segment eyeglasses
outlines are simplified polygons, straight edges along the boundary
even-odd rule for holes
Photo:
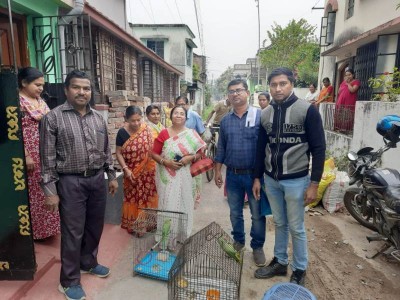
[[[229,95],[240,94],[245,91],[247,90],[243,88],[239,89],[233,90],[228,90],[228,93]]]
[[[287,81],[282,81],[284,82],[274,83],[270,84],[270,88],[274,88],[274,89],[278,87],[278,86],[282,88],[283,88],[290,83]]]

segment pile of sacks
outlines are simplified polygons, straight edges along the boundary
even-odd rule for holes
[[[316,201],[308,205],[308,209],[314,207],[322,200],[323,207],[330,213],[335,212],[339,210],[344,206],[343,199],[345,193],[349,185],[349,178],[346,172],[338,171],[335,166],[333,158],[330,158],[325,161],[323,175],[318,188],[318,193]]]

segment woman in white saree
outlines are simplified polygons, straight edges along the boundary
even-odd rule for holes
[[[159,164],[156,174],[156,182],[159,199],[159,209],[185,213],[187,216],[186,236],[188,237],[191,233],[193,225],[193,213],[194,207],[193,188],[193,179],[190,172],[190,164],[200,158],[200,150],[207,145],[194,130],[185,127],[187,112],[185,108],[180,106],[175,106],[171,111],[171,116],[172,126],[161,131],[154,143],[153,154],[153,159]],[[178,226],[178,224],[171,224],[172,228]]]

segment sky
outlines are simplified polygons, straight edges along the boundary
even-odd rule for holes
[[[199,48],[193,49],[196,54],[207,56],[208,79],[216,79],[230,66],[246,63],[246,58],[255,57],[258,49],[258,16],[256,0],[127,0],[127,13],[128,21],[132,23],[153,24],[184,24],[188,25],[196,37],[194,41]],[[323,9],[312,10],[312,7],[323,7],[326,0],[259,0],[261,47],[263,47],[263,42],[267,37],[267,31],[276,23],[284,27],[293,19],[298,20],[303,17],[308,23],[317,27],[315,34],[319,36],[321,19],[323,15]],[[194,2],[196,3],[199,26],[197,22]]]

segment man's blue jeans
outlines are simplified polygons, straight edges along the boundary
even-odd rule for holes
[[[230,209],[230,218],[233,230],[231,232],[235,241],[244,245],[245,243],[244,219],[243,214],[243,210],[245,194],[247,194],[249,206],[250,207],[252,223],[250,234],[252,239],[250,245],[254,249],[262,248],[265,242],[266,226],[266,217],[261,215],[261,208],[260,201],[257,201],[254,197],[252,191],[253,180],[252,175],[241,175],[235,174],[231,171],[227,169],[226,184],[228,201]]]
[[[275,226],[275,238],[274,255],[280,264],[288,265],[288,251],[287,253],[289,233],[290,232],[292,238],[293,252],[292,270],[306,270],[308,262],[307,243],[304,221],[304,194],[309,184],[310,180],[308,176],[294,179],[290,179],[277,181],[269,176],[265,176],[266,193],[272,210]]]

